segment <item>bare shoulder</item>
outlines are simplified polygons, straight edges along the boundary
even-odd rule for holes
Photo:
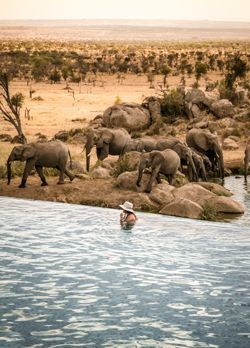
[[[129,214],[126,220],[128,222],[135,222],[137,218],[136,217],[134,214]]]

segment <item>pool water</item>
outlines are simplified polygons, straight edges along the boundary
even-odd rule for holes
[[[0,347],[34,347],[213,347],[249,348],[250,344],[250,299],[249,295],[250,281],[250,234],[249,211],[241,218],[229,223],[216,223],[142,213],[138,213],[138,220],[133,230],[122,230],[119,225],[119,210],[75,205],[0,197]],[[226,183],[227,187],[238,187],[236,197],[249,207],[249,192],[242,179],[231,178]]]

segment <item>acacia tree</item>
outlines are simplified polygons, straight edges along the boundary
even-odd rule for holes
[[[26,137],[24,135],[22,128],[21,120],[20,115],[21,108],[24,100],[24,97],[22,93],[17,93],[11,96],[9,90],[9,82],[7,74],[0,74],[0,114],[2,114],[4,120],[8,122],[13,125],[16,130],[18,134],[19,141],[24,144],[27,143]]]

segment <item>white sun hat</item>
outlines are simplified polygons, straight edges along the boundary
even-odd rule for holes
[[[133,204],[131,202],[127,201],[125,201],[123,205],[119,205],[119,208],[120,206],[123,210],[133,213],[135,213],[133,209]]]

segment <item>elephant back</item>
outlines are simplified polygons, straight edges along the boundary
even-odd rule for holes
[[[103,116],[103,126],[113,128],[118,127],[122,127],[130,131],[134,131],[138,130],[145,129],[150,125],[151,121],[150,113],[147,109],[143,107],[139,104],[133,103],[123,103],[116,105],[112,106],[105,110]]]

